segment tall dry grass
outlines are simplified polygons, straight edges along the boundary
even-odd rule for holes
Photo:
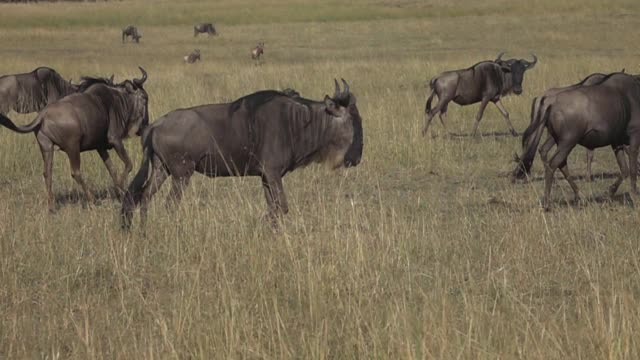
[[[628,183],[613,200],[603,196],[617,168],[609,150],[596,152],[595,182],[579,181],[585,204],[567,204],[572,192],[562,180],[553,187],[554,212],[542,213],[538,203],[541,191],[540,164],[536,162],[534,182],[513,185],[506,176],[520,139],[504,136],[421,138],[420,130],[428,79],[444,70],[465,67],[505,50],[521,58],[534,50],[541,62],[525,76],[524,95],[503,100],[518,130],[526,128],[531,98],[549,87],[573,83],[590,73],[621,70],[637,72],[637,15],[640,5],[633,1],[587,2],[440,1],[314,2],[290,0],[270,3],[246,1],[213,2],[131,1],[83,4],[0,5],[0,65],[3,73],[23,72],[44,64],[55,68],[67,77],[116,74],[116,80],[138,76],[138,64],[149,72],[150,109],[154,119],[175,108],[230,100],[259,89],[292,87],[317,100],[333,90],[333,78],[346,78],[357,96],[365,131],[364,163],[353,169],[334,172],[314,166],[287,175],[284,186],[292,209],[277,233],[260,221],[266,207],[257,178],[213,179],[195,177],[181,205],[172,213],[162,206],[168,186],[154,199],[146,232],[136,227],[131,234],[120,232],[117,215],[120,203],[110,195],[111,181],[97,154],[83,153],[83,173],[101,200],[93,208],[85,209],[63,152],[55,153],[54,188],[60,207],[55,215],[47,215],[41,158],[33,137],[2,130],[0,141],[0,358],[440,358],[639,358],[640,299],[638,213],[627,201]],[[477,106],[449,107],[449,127],[458,134],[469,134]],[[483,134],[507,130],[498,110],[490,105],[480,126]],[[139,45],[119,43],[122,26],[133,21],[144,35]],[[192,38],[192,23],[213,20],[222,36]],[[258,67],[250,60],[249,50],[258,40],[266,42],[265,61]],[[569,163],[574,174],[584,174],[584,150],[576,149]],[[195,47],[202,50],[202,62],[187,67],[181,58]],[[137,138],[126,144],[137,166],[142,158]],[[23,124],[33,117],[10,115]],[[437,121],[429,131],[444,134]]]

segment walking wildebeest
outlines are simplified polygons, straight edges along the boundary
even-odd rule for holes
[[[447,132],[445,121],[448,104],[452,101],[460,105],[467,105],[481,102],[475,121],[473,135],[475,136],[484,111],[489,102],[493,102],[501,112],[513,137],[518,135],[510,121],[509,114],[500,101],[501,97],[514,93],[518,95],[522,93],[522,83],[525,71],[533,68],[537,62],[537,57],[533,54],[533,63],[523,59],[502,60],[503,52],[493,61],[484,61],[465,69],[444,72],[430,80],[430,86],[432,92],[426,103],[422,136],[426,135],[428,128],[434,116],[439,113],[440,121]],[[435,95],[439,96],[438,101],[432,111],[431,103]]]
[[[609,195],[614,195],[622,181],[630,174],[625,157],[624,145],[628,144],[629,163],[631,170],[631,186],[633,194],[637,193],[636,179],[637,175],[637,158],[640,145],[640,80],[630,75],[622,73],[613,73],[604,78],[601,82],[590,86],[583,86],[568,90],[543,98],[536,113],[532,113],[531,123],[523,135],[522,142],[525,146],[520,166],[531,163],[545,127],[557,145],[557,149],[545,167],[545,188],[543,204],[546,211],[550,208],[550,195],[554,172],[559,167],[574,192],[575,199],[579,200],[579,193],[575,182],[571,179],[567,165],[567,158],[572,149],[578,144],[590,149],[610,145],[614,151],[621,173],[615,183],[610,186]]]
[[[324,101],[314,101],[299,97],[293,97],[276,90],[260,91],[243,97],[231,103],[205,105],[172,111],[154,122],[143,134],[143,162],[137,174],[129,185],[128,194],[124,197],[121,214],[124,228],[130,228],[134,208],[141,202],[141,223],[145,221],[148,203],[169,175],[174,179],[169,199],[178,202],[195,171],[210,177],[227,176],[260,176],[269,210],[268,215],[273,222],[280,215],[289,212],[281,177],[297,168],[316,162],[328,163],[332,168],[356,166],[361,160],[363,148],[363,135],[361,119],[356,103],[356,97],[350,92],[348,84],[343,80],[344,88],[341,92],[337,80],[334,97],[325,96]]]
[[[252,59],[257,60],[259,60],[262,54],[264,54],[264,43],[258,43],[251,51],[251,55]]]
[[[608,76],[607,74],[595,73],[588,76],[581,81],[575,84],[569,86],[549,89],[541,96],[537,98],[534,98],[532,105],[532,114],[533,114],[537,114],[542,100],[545,99],[545,103],[548,107],[551,101],[556,100],[553,96],[563,91],[577,88],[583,86],[590,86],[599,83]],[[519,164],[514,173],[514,177],[520,179],[530,174],[530,171],[534,158],[529,159],[527,162],[522,162],[516,155],[516,160]],[[552,147],[556,145],[555,141],[551,135],[552,134],[547,134],[547,138],[544,143],[540,146],[539,151],[542,160],[545,165],[547,162],[547,156]],[[591,180],[593,177],[592,173],[593,149],[587,149],[587,179]],[[523,143],[523,149],[529,147]],[[624,68],[620,73],[624,73]],[[533,120],[533,115],[531,117]],[[533,155],[535,158],[535,153]]]
[[[195,26],[194,27],[194,37],[195,37],[201,33],[206,33],[210,36],[213,35],[217,35],[215,28],[212,23],[201,23]]]
[[[201,56],[200,51],[199,49],[194,49],[189,55],[185,56],[184,57],[184,62],[190,64],[192,64],[196,62],[197,61],[201,60]]]
[[[39,144],[44,162],[44,175],[48,196],[48,205],[51,212],[55,209],[52,187],[52,171],[54,146],[57,146],[68,155],[73,179],[82,187],[89,204],[94,201],[82,177],[80,170],[80,153],[84,151],[96,150],[104,162],[117,187],[124,190],[128,173],[132,170],[132,165],[123,143],[124,139],[134,134],[139,135],[148,124],[148,97],[143,85],[147,78],[146,72],[140,68],[143,75],[141,79],[126,80],[120,84],[114,85],[107,79],[85,77],[80,85],[80,92],[66,97],[45,107],[31,123],[25,126],[18,126],[5,116],[0,116],[0,125],[19,133],[34,133]],[[118,180],[107,150],[113,148],[125,164],[125,168],[120,180]]]
[[[138,31],[136,27],[132,25],[127,25],[122,31],[122,42],[124,43],[126,38],[130,36],[132,39],[132,41],[134,41],[139,44],[139,40],[142,36]]]
[[[53,69],[46,67],[40,67],[30,72],[11,75],[7,75],[0,77],[0,114],[7,114],[12,110],[22,114],[40,111],[46,105],[77,91],[78,87],[70,82],[65,80]]]

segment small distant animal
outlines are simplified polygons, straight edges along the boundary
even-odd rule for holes
[[[326,96],[322,101],[291,97],[280,91],[269,90],[256,92],[229,103],[204,105],[173,111],[159,118],[143,133],[143,160],[138,172],[130,184],[122,203],[121,216],[123,229],[130,228],[134,209],[140,204],[141,223],[144,223],[149,203],[167,178],[173,178],[169,201],[179,202],[195,171],[210,177],[243,176],[260,176],[268,208],[268,217],[273,220],[289,211],[282,181],[286,174],[314,162],[324,163],[334,168],[355,166],[360,163],[363,149],[362,121],[356,103],[356,97],[350,92],[348,84],[343,80],[344,90],[340,90],[338,82],[333,97]]]
[[[201,56],[200,51],[199,49],[196,49],[186,56],[184,56],[184,59],[185,63],[192,64],[196,62],[197,61],[201,60]]]
[[[483,61],[465,69],[445,72],[431,79],[429,85],[432,91],[426,103],[422,136],[426,135],[428,128],[434,116],[439,113],[440,120],[446,131],[445,119],[448,106],[451,101],[463,106],[480,102],[480,107],[475,119],[473,134],[475,136],[484,111],[489,102],[493,102],[501,112],[513,137],[518,135],[509,118],[509,114],[500,101],[501,97],[508,95],[512,93],[518,95],[522,93],[522,85],[525,71],[533,69],[537,62],[537,57],[533,54],[533,63],[523,59],[516,59],[502,60],[503,52],[493,61]],[[432,100],[437,95],[438,101],[433,110],[431,106]]]
[[[58,73],[53,69],[46,67],[40,67],[28,73],[0,76],[0,114],[7,114],[12,110],[24,114],[39,111],[48,104],[56,101],[61,98],[78,91],[78,86],[66,80]]]
[[[210,36],[214,35],[218,35],[213,24],[211,23],[201,23],[199,24],[194,26],[194,37],[202,33],[206,33]]]
[[[131,36],[132,40],[139,44],[139,40],[142,36],[138,31],[136,27],[132,25],[127,25],[122,31],[122,42],[124,43],[127,38]]]
[[[251,55],[252,59],[257,60],[259,60],[262,54],[263,56],[264,52],[264,43],[258,43],[251,51]]]
[[[114,85],[110,79],[84,77],[79,87],[79,92],[47,105],[29,125],[18,126],[5,116],[0,114],[0,125],[19,133],[34,133],[40,148],[44,162],[44,176],[48,197],[49,212],[55,211],[55,203],[52,188],[52,176],[54,147],[57,147],[66,153],[69,159],[72,177],[85,193],[87,202],[92,203],[93,197],[84,180],[80,170],[80,152],[94,150],[98,152],[117,187],[123,190],[128,174],[133,167],[122,140],[135,134],[140,136],[148,123],[148,96],[143,86],[148,74],[141,68],[142,78],[125,81]],[[119,180],[108,153],[108,149],[114,149],[126,166]]]

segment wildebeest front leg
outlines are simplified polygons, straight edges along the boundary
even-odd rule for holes
[[[262,177],[262,182],[268,207],[270,220],[275,221],[278,216],[284,214],[288,213],[288,206],[285,194],[283,188],[282,179],[279,174],[264,174]]]
[[[119,140],[115,140],[110,142],[111,143],[119,157],[124,162],[125,166],[122,176],[117,186],[124,191],[126,187],[126,181],[130,172],[131,172],[133,166],[131,161],[127,153],[123,143]]]
[[[97,150],[107,169],[114,183],[114,184],[119,191],[124,191],[124,189],[120,187],[117,176],[117,173],[110,158],[108,151],[105,149],[101,149]]]
[[[566,180],[568,182],[574,193],[574,199],[575,203],[580,201],[580,197],[578,188],[576,184],[572,178],[569,172],[568,165],[567,167],[566,161],[560,168],[560,169]]]
[[[474,127],[472,135],[474,137],[476,136],[478,127],[482,117],[485,109],[489,101],[487,98],[487,100],[483,99],[481,102],[479,110],[476,116]]]
[[[497,106],[497,107],[503,116],[505,120],[506,121],[510,131],[513,136],[518,136],[517,132],[511,123],[508,111],[504,108],[503,104],[500,101],[500,99],[499,99],[493,103]]]
[[[633,141],[627,149],[629,160],[631,188],[634,196],[638,194],[637,186],[638,164],[638,156],[640,144]]]
[[[44,178],[47,195],[48,206],[49,212],[53,213],[55,210],[55,205],[54,198],[52,190],[52,170],[53,164],[54,146],[52,141],[42,133],[38,133],[36,137],[39,144],[43,159],[44,165],[44,171],[43,176]]]
[[[80,151],[78,147],[74,149],[68,149],[67,154],[69,158],[72,176],[74,180],[78,183],[85,193],[87,204],[93,204],[94,200],[93,196],[90,192],[82,176],[80,169],[81,160],[80,159]]]
[[[593,181],[592,166],[593,158],[594,154],[594,150],[590,149],[587,149],[586,155],[587,167],[587,178],[589,181]]]
[[[609,188],[609,195],[612,196],[616,193],[619,187],[624,180],[629,174],[629,169],[627,163],[627,161],[623,147],[616,147],[612,146],[621,172],[616,180]]]

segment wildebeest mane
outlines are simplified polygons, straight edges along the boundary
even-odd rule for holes
[[[90,87],[97,84],[103,84],[109,86],[114,86],[113,82],[109,79],[105,78],[95,77],[84,76],[81,78],[82,82],[78,85],[80,93],[85,91]]]
[[[272,90],[263,90],[242,97],[236,100],[230,104],[229,111],[229,116],[231,116],[237,111],[244,105],[252,118],[258,108],[278,96],[288,96],[280,91]]]

